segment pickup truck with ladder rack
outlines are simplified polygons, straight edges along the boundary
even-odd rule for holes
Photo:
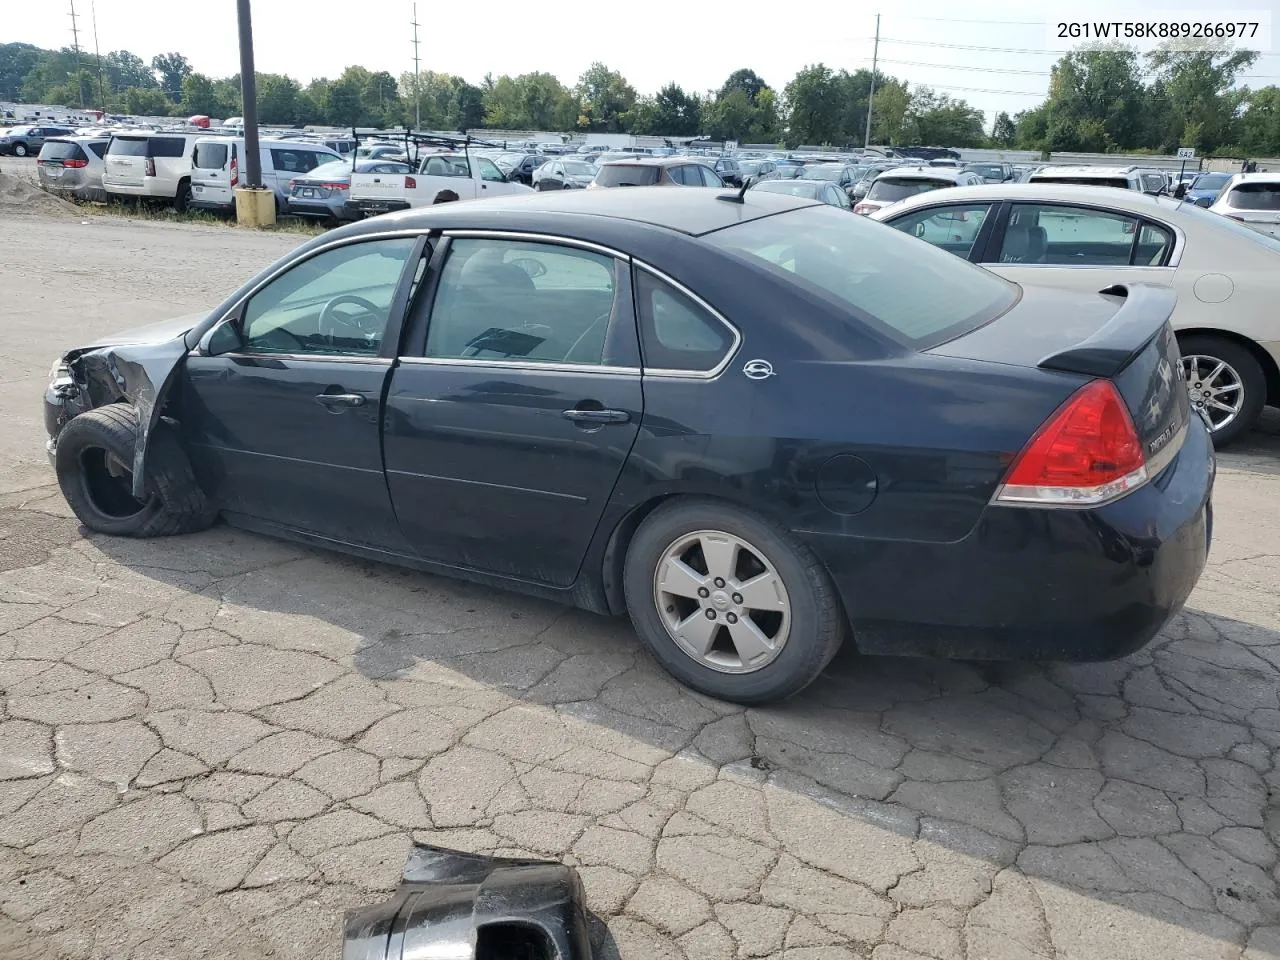
[[[474,154],[472,146],[498,147],[502,146],[468,137],[456,137],[412,131],[387,131],[353,130],[354,139],[402,139],[415,172],[404,174],[372,173],[353,173],[345,209],[353,219],[399,210],[451,201],[481,199],[493,196],[529,192],[531,188],[509,180],[488,157]]]

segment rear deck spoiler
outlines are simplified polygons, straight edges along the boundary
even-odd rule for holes
[[[1168,288],[1146,284],[1118,284],[1099,291],[1100,295],[1122,299],[1119,309],[1106,324],[1082,342],[1041,359],[1037,367],[1099,377],[1114,377],[1138,356],[1155,335],[1160,332],[1171,316],[1177,301],[1176,295]]]

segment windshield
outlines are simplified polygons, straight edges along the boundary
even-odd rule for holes
[[[818,184],[813,181],[797,179],[793,180],[774,180],[761,182],[751,189],[802,197],[812,199],[816,198],[818,188]]]
[[[603,187],[644,186],[657,184],[659,179],[659,167],[652,165],[635,165],[618,163],[602,166],[596,177],[596,184]]]
[[[785,165],[779,165],[776,169],[776,173],[779,178],[788,179],[792,179],[799,178],[806,168],[801,166]]]
[[[938,247],[922,243],[902,232],[823,204],[749,221],[708,234],[706,240],[785,280],[796,283],[849,311],[852,320],[864,322],[902,344],[915,349],[927,349],[986,323],[1010,307],[1018,296],[1018,287]]]
[[[1215,191],[1220,191],[1223,186],[1228,182],[1232,175],[1228,173],[1207,173],[1198,175],[1192,182],[1189,188],[1194,190]]]
[[[739,161],[738,166],[740,173],[752,176],[758,174],[762,166],[762,162],[758,161]]]
[[[1004,169],[998,164],[970,164],[964,168],[988,180],[1002,180],[1004,176]]]
[[[903,179],[881,177],[873,183],[866,198],[868,201],[893,202],[923,193],[956,185],[953,181],[917,178]]]
[[[574,162],[565,162],[564,165],[565,174],[569,176],[590,177],[595,175],[596,171],[592,166],[586,163]]]
[[[838,181],[840,180],[845,168],[839,166],[822,165],[806,168],[804,172],[804,179],[817,180]]]

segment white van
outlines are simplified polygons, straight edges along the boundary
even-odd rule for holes
[[[199,137],[195,143],[192,177],[192,206],[225,211],[234,209],[233,188],[239,184],[243,175],[244,139],[239,137]],[[343,159],[338,153],[314,141],[272,139],[264,138],[259,141],[260,158],[263,186],[274,189],[278,210],[285,210],[290,192],[289,183],[293,178],[307,174],[321,164]]]
[[[178,211],[185,211],[191,197],[191,156],[197,135],[181,133],[160,133],[149,131],[129,131],[113,135],[104,158],[103,188],[108,197],[127,197],[171,201]]]

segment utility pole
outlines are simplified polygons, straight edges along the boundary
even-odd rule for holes
[[[78,39],[78,30],[77,15],[75,9],[74,0],[70,0],[70,16],[72,25],[71,28],[73,35],[73,48],[76,59],[76,81],[80,96],[80,107],[84,108],[85,105],[83,88],[80,83],[81,59],[81,51]]]
[[[416,3],[413,3],[413,18],[412,23],[413,31],[414,67],[415,130],[421,130],[419,75],[419,56],[418,23],[416,15]]]
[[[106,104],[104,88],[102,60],[99,46],[96,19],[96,0],[91,0],[91,12],[97,67],[99,102],[104,118],[106,114]]]
[[[256,103],[256,76],[254,62],[250,0],[237,0],[244,133],[245,155],[245,186],[250,189],[261,188],[261,160],[259,152],[259,136]]]
[[[864,149],[869,146],[872,118],[872,112],[878,60],[878,47],[881,15],[877,12],[875,35],[873,50],[873,64],[871,74],[870,92],[868,98],[866,125],[864,140]]]

